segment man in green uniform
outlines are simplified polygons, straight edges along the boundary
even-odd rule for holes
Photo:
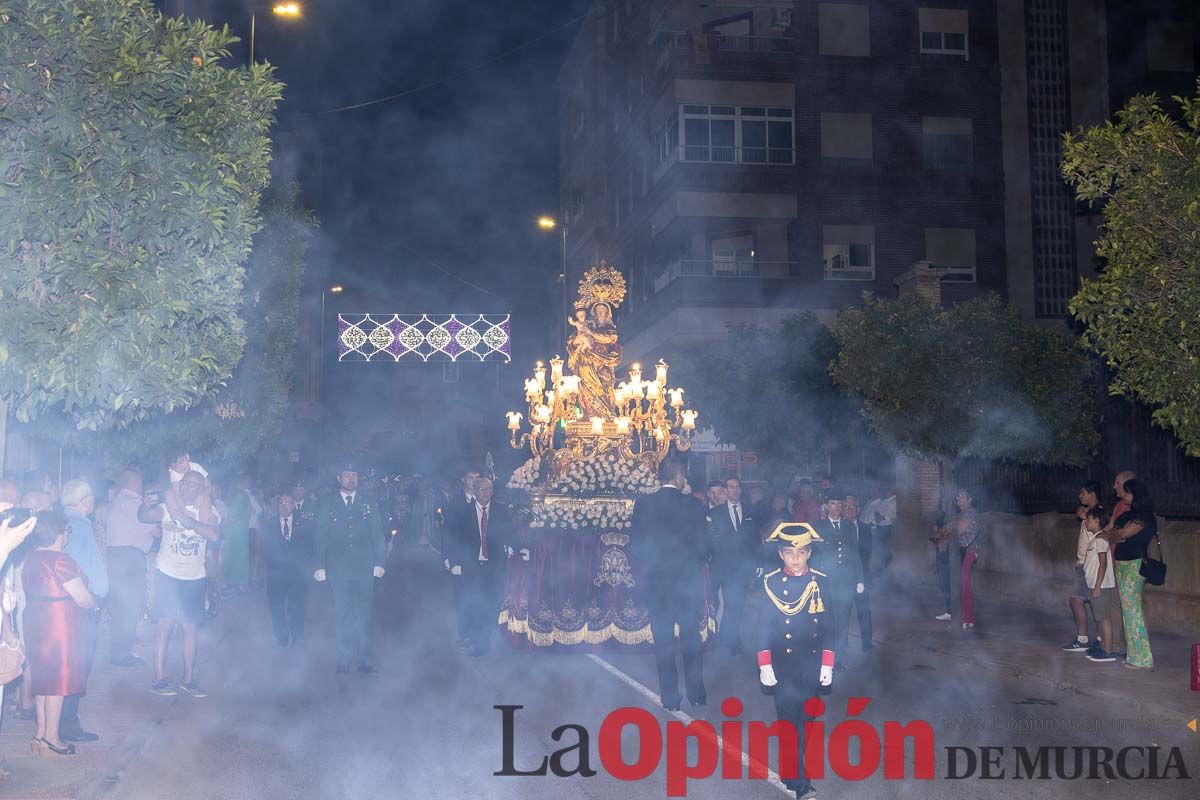
[[[780,523],[766,540],[776,544],[783,567],[766,574],[761,581],[765,595],[760,604],[759,644],[757,658],[761,685],[774,695],[778,719],[795,726],[798,744],[798,771],[795,777],[781,775],[785,784],[801,800],[815,796],[816,792],[804,770],[804,724],[810,719],[804,709],[804,703],[832,683],[834,661],[832,619],[824,598],[827,590],[826,575],[807,567],[813,544],[823,540],[808,523]]]
[[[346,463],[338,474],[338,489],[321,504],[316,513],[315,568],[314,579],[320,583],[328,580],[333,594],[336,635],[337,674],[348,674],[352,661],[357,661],[359,671],[367,675],[376,673],[371,658],[372,603],[375,580],[383,577],[386,558],[383,514],[375,503],[358,490],[358,473],[354,464]]]

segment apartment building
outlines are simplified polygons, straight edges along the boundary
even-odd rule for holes
[[[624,269],[632,291],[619,319],[629,358],[641,358],[721,335],[730,322],[771,323],[802,309],[826,314],[858,299],[864,290],[893,295],[895,278],[920,259],[946,268],[946,298],[953,300],[1007,288],[997,13],[995,0],[945,2],[698,2],[609,0],[597,3],[574,44],[562,72],[562,201],[571,221],[567,269],[572,277],[599,256]]]

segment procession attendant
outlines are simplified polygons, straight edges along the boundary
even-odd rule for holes
[[[816,792],[804,771],[804,724],[811,719],[805,712],[805,702],[832,684],[834,663],[832,615],[825,600],[828,584],[826,575],[808,567],[813,544],[824,541],[808,523],[784,523],[779,524],[767,539],[774,543],[783,566],[765,575],[762,580],[763,601],[760,605],[758,661],[760,684],[773,694],[779,720],[791,723],[797,732],[799,772],[795,778],[784,777],[784,783],[801,800],[815,796]]]

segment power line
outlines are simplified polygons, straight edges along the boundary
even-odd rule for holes
[[[424,254],[418,251],[401,241],[392,239],[394,243],[411,254],[424,261],[446,275],[476,290],[493,296],[511,305],[509,298],[500,295],[490,290],[473,283],[456,274]]]
[[[496,63],[524,49],[547,39],[586,18],[589,13],[585,13],[533,39],[527,41],[490,59],[446,76],[395,94],[355,104],[330,109],[320,113],[329,114],[359,109],[399,99],[457,79]]]

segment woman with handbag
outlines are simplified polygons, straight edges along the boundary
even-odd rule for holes
[[[30,748],[39,755],[74,755],[74,745],[63,742],[59,735],[59,723],[65,697],[85,692],[91,652],[87,645],[88,612],[96,607],[95,599],[88,589],[84,575],[74,559],[62,552],[69,535],[69,522],[63,513],[51,511],[41,514],[30,538],[35,548],[25,559],[23,578],[27,599],[24,617],[24,630],[30,645],[27,655],[32,670],[32,687],[37,715],[37,731]]]
[[[1123,488],[1132,508],[1121,516],[1106,536],[1113,546],[1113,552],[1127,651],[1125,666],[1136,669],[1153,669],[1153,657],[1144,620],[1142,594],[1146,580],[1142,569],[1150,541],[1159,535],[1152,499],[1147,486],[1142,480],[1134,478],[1125,482]]]

